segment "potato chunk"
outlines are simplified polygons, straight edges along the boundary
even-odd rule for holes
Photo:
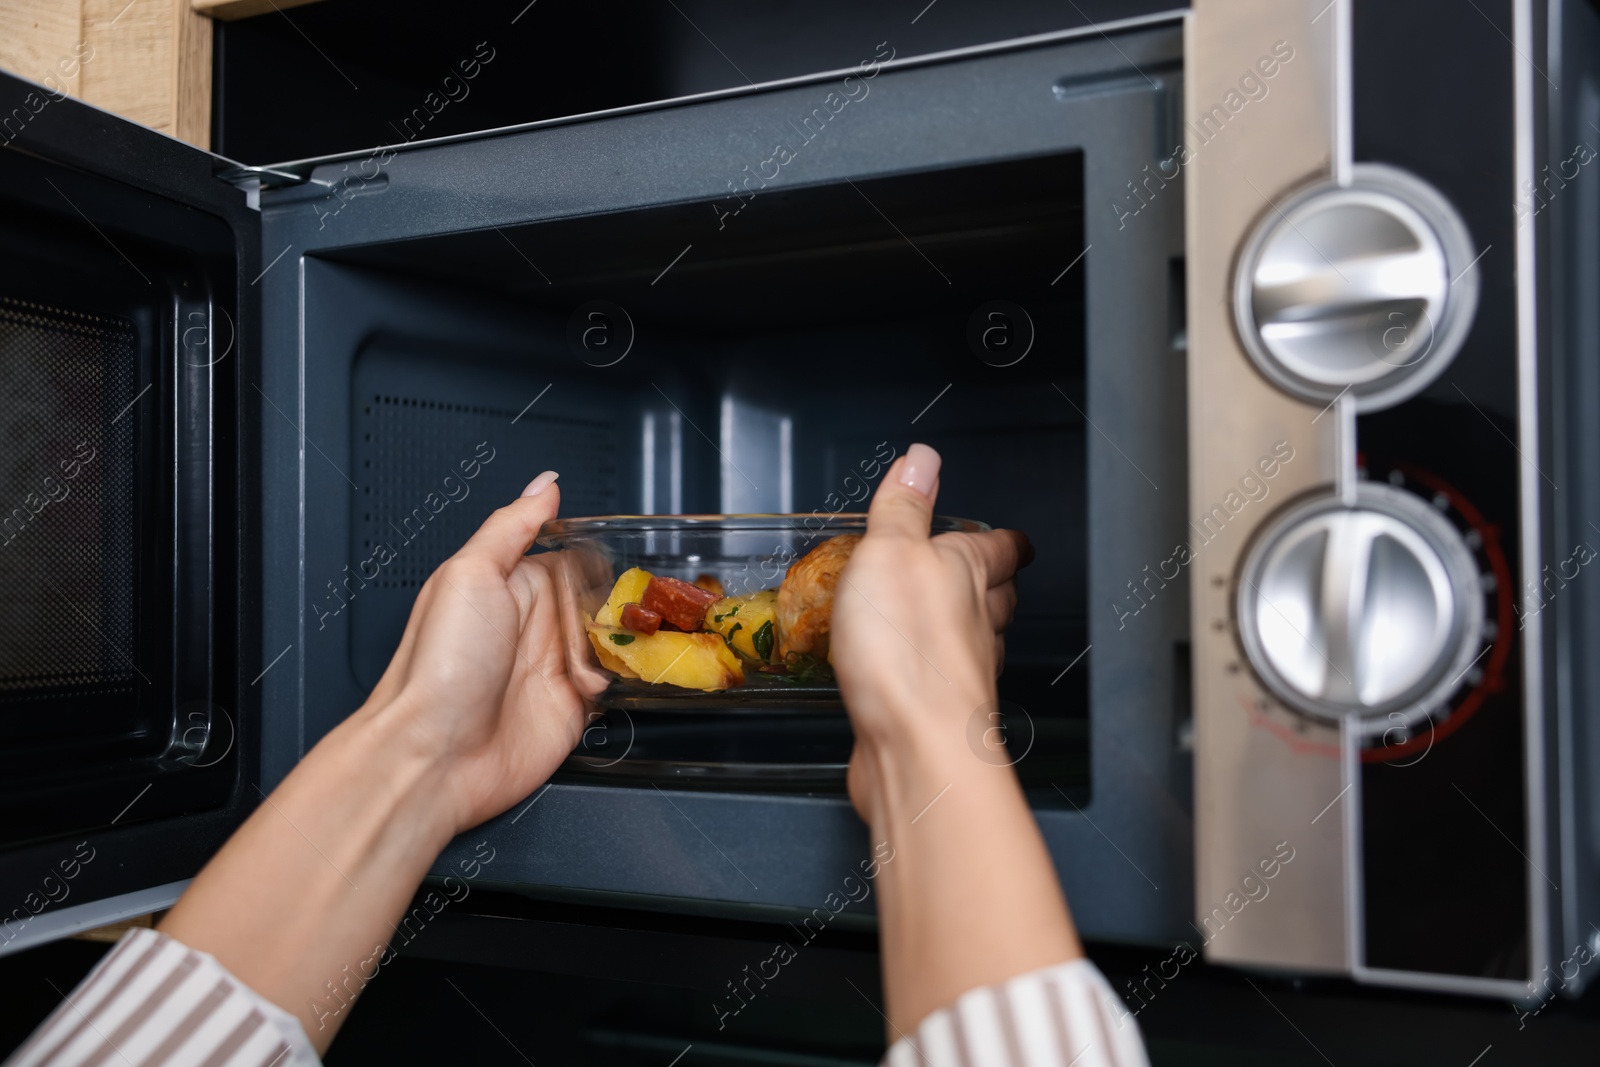
[[[620,625],[621,611],[626,604],[641,602],[645,589],[653,577],[651,573],[640,568],[631,568],[618,577],[607,600],[595,614],[594,621],[602,626],[615,627]]]
[[[598,639],[593,631],[596,624],[588,622],[585,627],[590,630],[590,641],[596,652],[598,661],[603,668],[627,679],[636,679],[640,676],[623,660],[616,654],[615,647],[610,641]]]
[[[774,627],[777,599],[777,590],[760,590],[749,595],[724,598],[708,605],[704,619],[704,628],[720,635],[741,655],[751,660],[771,662],[776,646]]]
[[[650,682],[712,692],[743,684],[745,680],[741,664],[719,635],[705,632],[687,633],[663,630],[647,635],[590,622],[586,630],[603,666],[619,663],[627,669],[616,673]]]

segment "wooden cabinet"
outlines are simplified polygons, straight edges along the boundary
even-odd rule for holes
[[[210,147],[212,66],[212,18],[240,18],[297,6],[309,0],[0,0],[0,67],[41,84],[53,93],[74,97],[204,149]]]

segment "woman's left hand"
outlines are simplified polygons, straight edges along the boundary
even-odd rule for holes
[[[526,556],[542,525],[556,516],[561,498],[552,471],[535,478],[519,499],[495,511],[461,550],[438,567],[418,595],[397,652],[360,715],[382,718],[440,766],[444,794],[437,799],[449,809],[457,833],[499,814],[540,786],[579,742],[584,728],[585,702],[569,674],[557,600],[557,555]]]
[[[554,471],[532,481],[519,499],[495,511],[463,548],[439,567],[420,590],[395,657],[365,704],[321,739],[204,868],[162,923],[162,933],[210,955],[256,992],[297,1017],[318,1052],[324,1051],[346,1017],[351,998],[392,955],[391,943],[420,883],[453,837],[507,809],[539,787],[577,744],[583,729],[586,704],[571,673],[560,618],[556,574],[565,574],[567,552],[526,557],[540,529],[559,510]],[[595,679],[582,678],[583,688],[594,691]]]

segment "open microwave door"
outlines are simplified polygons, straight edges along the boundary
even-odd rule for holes
[[[241,192],[216,178],[226,161],[21,79],[0,74],[0,953],[167,906],[257,801],[259,715],[249,680],[259,672],[256,635],[254,406],[248,402],[259,329],[248,291],[259,268],[259,220]]]

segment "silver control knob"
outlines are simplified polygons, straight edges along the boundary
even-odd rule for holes
[[[1479,289],[1470,237],[1457,212],[1432,187],[1402,171],[1378,165],[1358,165],[1349,186],[1323,184],[1304,190],[1267,211],[1241,254],[1235,281],[1234,310],[1239,335],[1255,365],[1276,385],[1299,398],[1324,405],[1348,389],[1362,411],[1378,410],[1411,396],[1431,382],[1453,358],[1469,330]]]
[[[1237,590],[1237,620],[1245,653],[1266,687],[1287,705],[1320,718],[1336,720],[1349,716],[1377,720],[1374,729],[1392,728],[1396,712],[1406,724],[1419,720],[1451,695],[1482,646],[1483,602],[1481,579],[1470,549],[1452,524],[1422,499],[1385,485],[1362,483],[1353,507],[1332,496],[1301,501],[1269,522],[1245,557]]]

